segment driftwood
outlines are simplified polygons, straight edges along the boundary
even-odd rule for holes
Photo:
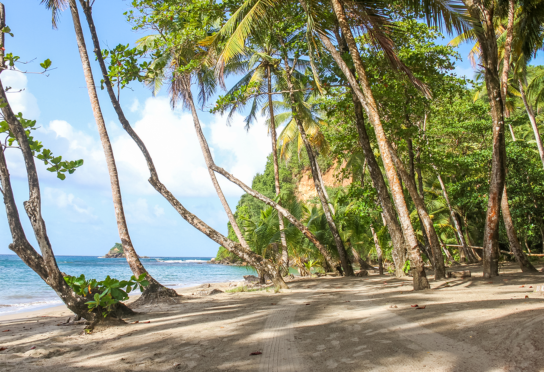
[[[462,271],[448,271],[446,274],[447,278],[460,278],[471,277],[471,271],[469,270],[466,270]]]

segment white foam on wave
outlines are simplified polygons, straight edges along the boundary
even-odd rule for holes
[[[47,301],[38,301],[25,303],[5,304],[0,304],[0,313],[4,314],[8,313],[17,312],[23,310],[31,310],[28,308],[33,308],[48,307],[62,304],[63,302],[60,300],[49,300]]]
[[[192,263],[205,262],[209,262],[206,260],[169,260],[155,259],[159,262],[170,263]]]

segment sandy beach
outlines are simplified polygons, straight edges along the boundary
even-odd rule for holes
[[[501,271],[501,276],[491,280],[481,278],[481,268],[473,266],[463,267],[472,271],[472,278],[432,281],[432,290],[412,292],[409,277],[404,280],[374,274],[360,278],[325,277],[317,278],[297,278],[289,282],[290,289],[275,293],[273,289],[266,291],[224,293],[208,296],[198,294],[204,289],[228,289],[228,284],[212,284],[210,288],[195,287],[178,290],[183,296],[178,303],[138,309],[139,314],[126,320],[128,325],[98,330],[89,335],[84,334],[82,325],[61,325],[72,315],[64,306],[0,317],[0,371],[321,371],[409,371],[420,370],[443,371],[544,371],[542,336],[544,332],[544,296],[534,290],[544,284],[544,277],[540,274],[521,274],[515,265],[509,263]]]

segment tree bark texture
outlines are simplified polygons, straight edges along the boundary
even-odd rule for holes
[[[481,50],[481,62],[483,66],[491,112],[493,128],[491,175],[483,243],[483,276],[487,279],[498,275],[499,245],[498,247],[500,211],[500,205],[505,182],[506,159],[504,113],[500,82],[498,71],[498,51],[495,30],[493,22],[494,12],[494,2],[484,2],[469,0],[463,0],[469,11],[471,17],[480,22],[481,29],[475,31]]]
[[[409,213],[399,180],[396,174],[388,147],[387,140],[370,86],[352,33],[350,29],[341,4],[338,0],[332,0],[333,8],[347,42],[348,46],[362,89],[358,85],[357,81],[344,60],[326,35],[318,33],[320,39],[346,77],[350,85],[354,90],[357,97],[363,106],[375,131],[378,145],[395,204],[401,223],[413,270],[413,284],[415,290],[429,289],[429,287],[417,241],[410,219]],[[306,3],[302,2],[303,8]]]
[[[378,259],[379,275],[383,275],[383,255],[380,243],[374,228],[372,224],[370,227],[374,242],[377,255]]]
[[[279,198],[281,192],[279,176],[279,169],[277,145],[277,137],[272,95],[268,94],[270,121],[270,134],[272,142],[272,149],[274,168],[274,177],[276,194]],[[289,268],[289,255],[287,246],[283,216],[279,211],[278,215],[280,234],[280,238],[282,250],[282,265],[288,273]],[[268,93],[273,92],[272,86],[271,67],[267,65],[267,73]],[[278,198],[278,205],[281,205],[281,202]]]
[[[442,192],[445,200],[458,237],[459,241],[462,246],[463,255],[468,263],[473,263],[475,258],[470,253],[468,245],[464,237],[456,215],[451,205],[447,191],[447,190],[441,176],[438,171],[437,167],[433,166],[433,167],[437,173],[437,177],[441,186]]]
[[[352,96],[356,120],[356,125],[358,133],[359,143],[362,148],[368,166],[369,172],[373,185],[377,192],[379,201],[383,211],[383,215],[393,244],[392,256],[395,266],[395,275],[400,278],[406,275],[402,270],[406,259],[406,245],[400,224],[399,224],[395,210],[381,170],[372,150],[371,144],[366,130],[362,105],[356,97],[352,88]]]
[[[286,80],[288,87],[291,101],[291,105],[293,117],[296,123],[307,152],[308,156],[315,188],[320,200],[323,210],[325,216],[334,239],[341,263],[346,276],[354,276],[353,268],[352,268],[345,249],[344,244],[339,234],[338,230],[331,213],[329,202],[324,193],[317,163],[314,153],[305,131],[302,121],[299,117],[296,98],[295,99],[294,91],[290,69],[287,58],[285,60]]]
[[[132,271],[136,277],[144,273],[153,285],[156,281],[145,269],[138,257],[132,243],[129,233],[124,212],[119,180],[114,155],[101,110],[97,94],[88,54],[76,2],[75,0],[68,0],[72,16],[77,43],[89,96],[94,117],[97,124],[99,135],[106,159],[112,192],[112,196],[119,235],[121,240],[126,259]]]
[[[502,198],[501,203],[501,208],[506,231],[509,241],[511,250],[523,273],[524,272],[537,272],[534,266],[529,262],[524,254],[515,229],[509,207],[506,187],[505,187]]]
[[[439,240],[432,221],[428,213],[425,205],[417,190],[415,182],[410,176],[393,148],[389,145],[390,154],[403,181],[413,201],[430,243],[432,253],[432,257],[428,257],[434,261],[435,280],[445,278],[445,270],[444,261]]]

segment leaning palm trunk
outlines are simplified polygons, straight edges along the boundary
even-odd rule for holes
[[[212,169],[216,172],[222,175],[230,181],[238,186],[249,195],[261,201],[275,209],[297,228],[301,232],[308,238],[310,242],[316,246],[327,263],[330,267],[338,269],[342,265],[338,260],[333,258],[323,244],[319,242],[313,233],[290,213],[290,212],[279,204],[250,188],[241,181],[222,168],[213,165]]]
[[[279,198],[281,192],[279,176],[279,169],[277,149],[277,141],[276,126],[274,116],[274,112],[272,96],[272,83],[271,70],[270,66],[267,66],[268,98],[270,118],[270,132],[272,143],[272,148],[274,168],[274,175],[276,194]],[[282,265],[288,274],[289,268],[289,256],[286,239],[284,222],[282,214],[278,212],[278,216],[280,233],[280,238],[282,250],[281,259],[282,257]],[[278,204],[280,204],[280,200],[278,200]]]
[[[351,56],[363,90],[359,86],[345,61],[326,35],[319,33],[318,35],[322,42],[344,74],[350,85],[354,90],[357,97],[363,106],[374,128],[380,152],[393,197],[400,219],[411,262],[414,290],[429,289],[429,284],[425,272],[421,255],[411,221],[398,176],[397,177],[387,144],[387,140],[370,87],[353,35],[350,29],[341,4],[337,0],[333,0],[333,7],[341,27],[342,32],[345,36]]]
[[[0,83],[0,100],[3,104],[1,109],[3,116],[21,149],[27,174],[29,191],[29,200],[24,203],[25,210],[30,220],[41,254],[39,255],[27,239],[22,225],[14,197],[9,172],[4,154],[4,150],[0,144],[0,178],[4,203],[6,208],[7,218],[13,242],[8,247],[48,285],[52,288],[69,309],[77,315],[90,321],[94,325],[105,318],[97,311],[90,312],[86,303],[91,300],[91,296],[85,297],[76,295],[72,289],[65,282],[63,273],[59,270],[47,232],[45,223],[41,213],[41,195],[39,181],[32,151],[27,140],[24,128],[14,114],[9,104],[1,80]],[[133,314],[131,310],[121,303],[115,306],[115,313],[109,315],[108,320],[113,315],[118,317]],[[0,61],[0,73],[4,70],[3,61]],[[3,15],[3,4],[0,3],[0,15]],[[118,318],[119,323],[123,322]]]
[[[276,286],[286,288],[286,285],[274,266],[267,260],[245,248],[240,244],[230,240],[206,224],[196,216],[189,212],[162,183],[159,178],[151,156],[144,143],[131,126],[126,118],[122,109],[115,97],[101,51],[91,13],[91,9],[84,7],[87,18],[95,46],[96,55],[101,68],[105,84],[108,90],[112,104],[124,129],[134,141],[142,153],[146,161],[150,174],[149,182],[174,208],[186,221],[211,239],[242,259],[247,262],[258,270],[265,272],[271,279]]]
[[[126,221],[120,187],[117,169],[111,144],[100,107],[85,41],[77,7],[75,0],[69,0],[69,4],[71,11],[79,52],[93,112],[96,121],[108,168],[112,192],[113,201],[118,229],[126,259],[132,271],[136,277],[145,274],[150,285],[139,300],[139,303],[146,303],[154,300],[157,296],[151,296],[151,293],[161,293],[168,297],[174,297],[178,295],[174,290],[166,288],[156,281],[146,270],[140,260],[133,246]],[[83,1],[81,1],[85,13],[90,17],[91,8]],[[93,40],[97,41],[96,32],[93,24],[91,28],[93,35]]]
[[[533,265],[529,262],[523,252],[520,242],[519,242],[513,222],[508,203],[508,199],[506,187],[505,187],[502,198],[501,203],[501,208],[506,231],[510,244],[511,251],[512,251],[516,260],[520,266],[522,272],[537,272]]]
[[[444,261],[438,237],[436,231],[422,199],[418,192],[413,178],[408,174],[401,161],[398,157],[394,149],[389,145],[390,154],[403,181],[408,190],[413,201],[428,238],[431,247],[432,257],[428,257],[433,260],[433,267],[435,271],[435,279],[440,279],[445,278],[445,272]]]
[[[309,141],[303,124],[299,117],[297,105],[295,97],[290,68],[287,58],[285,61],[285,65],[286,81],[288,86],[292,109],[292,114],[298,128],[308,156],[315,187],[323,209],[323,211],[331,232],[335,241],[336,247],[346,276],[353,276],[354,274],[353,269],[347,255],[345,248],[331,213],[329,203],[323,189],[320,175],[316,159],[311,145]]]
[[[367,162],[372,183],[377,192],[379,201],[383,211],[383,216],[393,243],[392,255],[395,266],[395,275],[400,278],[404,276],[403,267],[406,259],[405,250],[405,241],[402,233],[402,229],[397,219],[397,216],[382,173],[378,163],[372,150],[370,140],[366,131],[362,105],[356,97],[352,87],[352,99],[354,104],[357,132],[358,130],[359,143],[363,150],[364,155]]]
[[[371,223],[370,227],[374,242],[377,255],[378,259],[379,275],[383,275],[383,256],[381,246],[373,225]]]
[[[505,132],[503,102],[501,95],[501,89],[498,71],[499,67],[496,35],[493,20],[493,16],[495,3],[470,0],[463,0],[472,18],[479,23],[475,32],[480,46],[481,54],[481,63],[483,67],[489,101],[493,127],[492,154],[492,160],[489,192],[483,243],[483,276],[487,278],[498,276],[499,245],[498,247],[500,211],[501,200],[505,182],[506,162]]]
[[[454,224],[455,230],[456,232],[462,247],[461,248],[465,257],[465,258],[468,263],[472,263],[476,257],[472,257],[471,253],[464,237],[457,218],[449,200],[449,196],[448,195],[447,190],[441,176],[438,172],[437,167],[433,165],[433,167],[437,173],[437,177],[439,181],[442,191],[445,200],[450,213],[451,218]]]
[[[535,115],[533,109],[528,101],[526,96],[524,87],[521,79],[519,79],[519,88],[523,102],[531,124],[535,138],[540,157],[542,162],[543,167],[544,169],[544,149],[537,125]]]

